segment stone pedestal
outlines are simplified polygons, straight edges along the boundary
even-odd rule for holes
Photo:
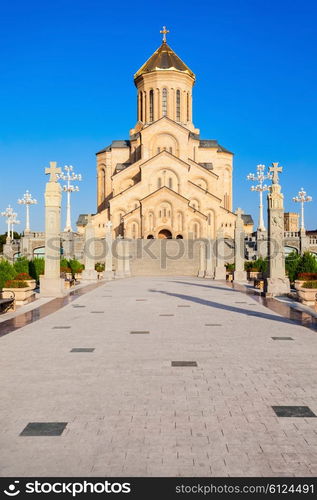
[[[284,218],[283,195],[278,180],[278,173],[282,171],[282,167],[278,167],[278,163],[273,163],[273,167],[270,167],[270,170],[273,174],[272,184],[268,196],[268,274],[264,284],[264,291],[267,297],[272,297],[278,295],[286,294],[290,292],[290,285],[289,280],[285,274],[284,236]]]
[[[115,277],[118,278],[124,278],[125,276],[125,263],[124,265],[125,257],[125,243],[122,237],[118,237],[115,243],[115,249],[117,264],[115,273]]]
[[[124,253],[125,257],[124,262],[124,275],[125,277],[129,277],[131,276],[130,261],[130,255],[129,240],[123,240],[124,244]]]
[[[84,258],[84,262],[85,268],[82,274],[82,281],[98,280],[98,274],[95,268],[95,231],[92,222],[90,213],[89,213],[87,224],[85,228],[85,235]]]
[[[61,173],[61,169],[56,167],[56,162],[50,162],[50,168],[46,169],[45,173],[50,175],[50,181],[46,184],[45,199],[45,271],[44,275],[40,277],[40,295],[46,297],[61,297],[65,295],[65,280],[60,278],[60,253],[61,241],[60,237],[61,209],[61,197],[62,199],[61,187],[57,181],[57,174]]]
[[[242,215],[244,212],[239,208],[236,212],[237,218],[235,226],[235,269],[233,277],[234,281],[247,281],[247,274],[244,269],[245,255],[245,236]]]
[[[224,245],[224,234],[222,229],[220,229],[217,234],[216,249],[216,259],[215,276],[215,280],[225,280],[226,278],[226,269],[224,263],[225,254]]]
[[[206,271],[206,244],[203,242],[200,243],[199,254],[199,266],[198,277],[205,277]]]

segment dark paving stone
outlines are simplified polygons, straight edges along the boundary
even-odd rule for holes
[[[174,316],[174,314],[159,314],[159,316]]]
[[[197,362],[195,361],[172,361],[171,364],[172,367],[197,367]]]
[[[234,303],[239,304],[247,304],[247,302],[245,301],[237,301]]]
[[[295,340],[291,337],[290,337],[284,336],[286,337],[270,337],[274,340]]]
[[[209,324],[205,324],[205,326],[221,326],[223,325],[219,324],[207,323]]]
[[[136,299],[136,301],[147,301],[147,299]]]
[[[54,326],[53,329],[69,329],[72,327],[70,326]]]
[[[76,308],[84,308],[87,306],[83,305],[74,305],[71,307]]]
[[[92,352],[96,349],[94,348],[74,348],[69,352]]]
[[[189,305],[179,305],[176,307],[192,307]]]
[[[278,417],[300,417],[305,418],[316,417],[316,415],[311,411],[309,407],[305,406],[272,406],[273,409]]]
[[[20,436],[60,436],[63,432],[67,425],[67,422],[31,422],[26,426],[20,434]]]
[[[104,313],[104,311],[89,311],[92,313]]]
[[[130,331],[130,334],[148,334],[151,332],[147,331]]]

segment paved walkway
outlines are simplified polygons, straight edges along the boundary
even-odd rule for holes
[[[293,417],[277,417],[271,406],[307,406],[317,415],[317,336],[313,331],[290,322],[261,305],[249,296],[230,289],[224,284],[189,278],[133,278],[107,283],[82,296],[56,312],[0,338],[0,450],[0,476],[7,476],[233,476],[239,475],[272,476],[315,476],[317,472],[317,418]],[[19,436],[29,422],[63,422],[68,424],[61,436]],[[197,361],[197,366],[171,367],[171,361]],[[94,348],[94,352],[69,352],[74,348]],[[292,337],[293,340],[273,340],[272,337]],[[130,333],[139,330],[148,333]]]

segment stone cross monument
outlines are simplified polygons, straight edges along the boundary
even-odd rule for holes
[[[290,291],[290,285],[289,280],[285,274],[284,238],[284,215],[283,196],[279,182],[279,178],[278,174],[282,172],[282,167],[278,166],[278,163],[273,163],[269,170],[272,174],[272,184],[269,191],[268,198],[268,276],[265,281],[264,290],[267,296],[272,296],[286,294]]]
[[[50,162],[50,167],[45,169],[45,173],[50,175],[50,180],[46,183],[45,198],[45,275],[40,277],[40,295],[46,297],[62,297],[65,293],[65,285],[64,280],[60,276],[60,256],[61,240],[60,236],[61,228],[61,205],[62,193],[60,184],[58,182],[57,174],[61,173],[61,169],[57,167],[56,162]]]
[[[245,253],[245,246],[244,237],[245,239],[244,226],[242,216],[244,212],[239,207],[235,212],[237,216],[235,227],[235,262],[234,281],[247,281],[247,274],[244,269]]]
[[[82,280],[95,280],[98,278],[98,274],[95,268],[95,230],[92,221],[91,214],[88,214],[86,227],[85,228],[85,236],[84,257],[84,261],[85,269],[82,274]]]

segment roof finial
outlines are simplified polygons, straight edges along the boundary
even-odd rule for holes
[[[160,33],[163,34],[163,43],[166,43],[166,34],[169,33],[169,30],[167,30],[166,26],[163,26],[162,31],[161,29]]]

